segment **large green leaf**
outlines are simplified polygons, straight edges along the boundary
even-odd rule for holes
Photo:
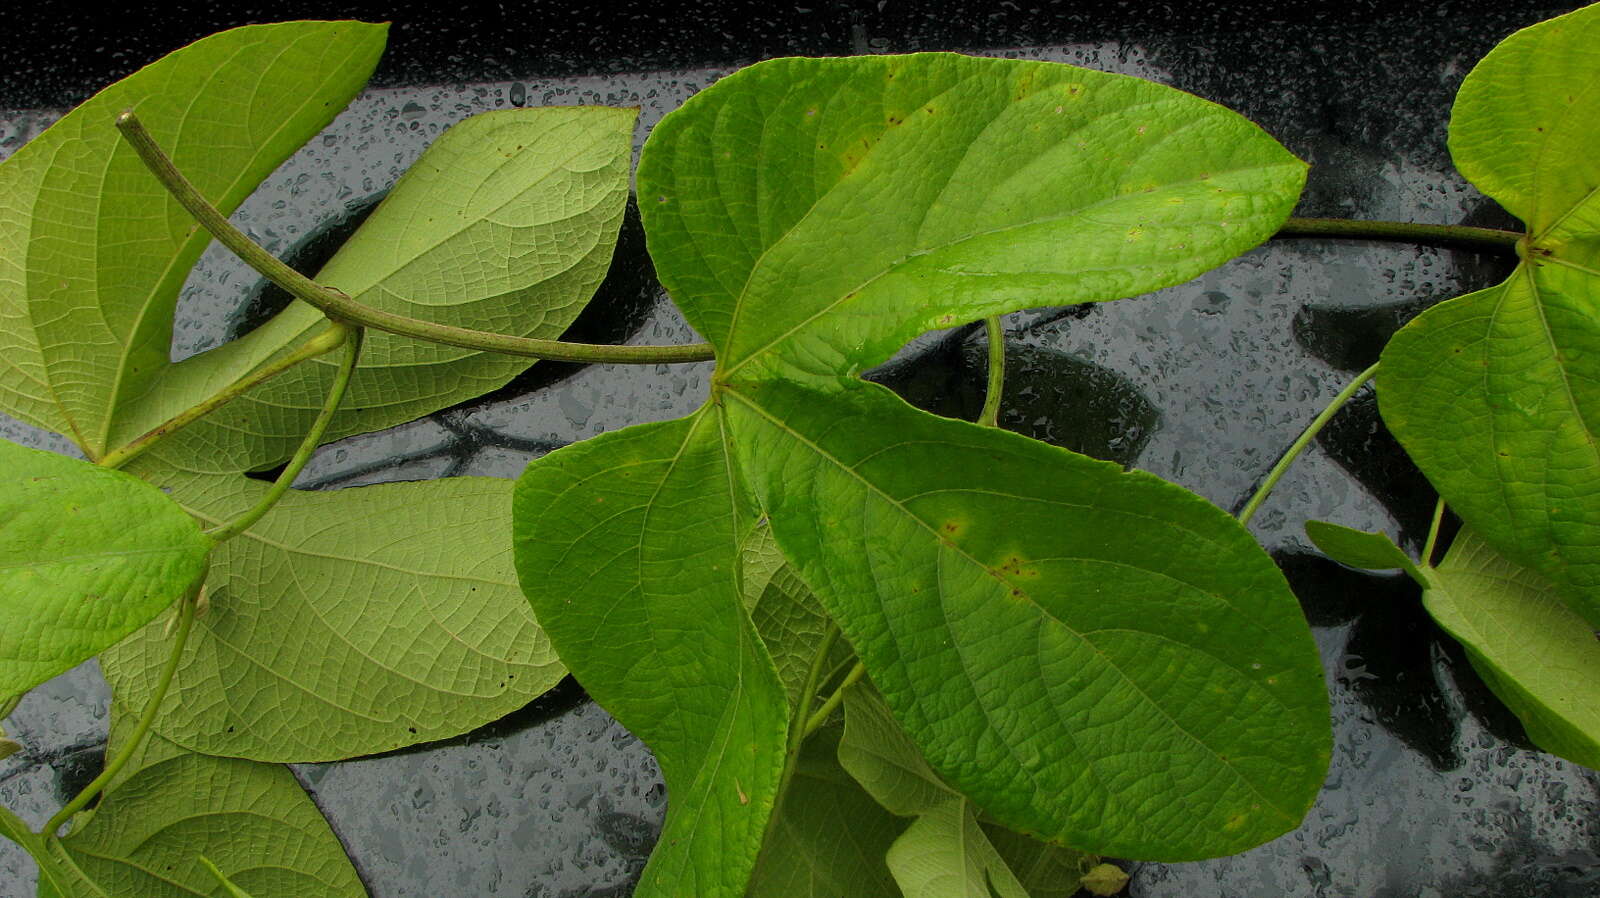
[[[61,846],[74,865],[103,891],[55,888],[42,880],[38,898],[73,898],[102,894],[110,898],[193,898],[217,895],[222,886],[205,861],[255,898],[364,898],[367,894],[336,836],[287,768],[277,765],[195,754],[152,735],[89,820],[62,840]],[[132,721],[121,711],[114,716],[113,738]]]
[[[659,842],[635,893],[640,896],[742,896],[774,805],[783,762],[788,712],[783,687],[744,607],[739,550],[755,521],[747,496],[730,469],[718,416],[701,412],[687,419],[632,427],[565,448],[538,460],[520,479],[515,498],[516,564],[523,588],[565,664],[572,668],[591,695],[653,749],[669,791],[669,811]]]
[[[145,169],[133,150],[121,142],[112,119],[132,107],[203,194],[224,211],[231,211],[281,162],[330,122],[366,81],[381,52],[387,26],[348,22],[300,22],[239,28],[208,37],[145,68],[94,96],[0,164],[0,362],[8,372],[0,382],[0,409],[36,425],[68,434],[93,458],[115,444],[114,432],[140,426],[129,420],[127,406],[153,390],[168,365],[175,301],[188,271],[210,239]],[[195,383],[165,383],[166,401],[183,408],[205,396]]]
[[[531,337],[557,338],[587,303],[608,268],[626,203],[636,109],[554,107],[489,112],[461,122],[442,135],[402,177],[379,208],[316,276],[318,282],[341,290],[367,305],[427,321]],[[328,438],[398,424],[499,387],[532,363],[527,359],[469,350],[380,333],[369,333],[344,403],[329,429]],[[227,474],[272,464],[289,456],[321,407],[337,363],[324,359],[288,371],[161,445],[157,454],[187,468]],[[287,351],[322,325],[322,313],[297,301],[250,335],[169,367],[138,410],[140,426],[152,426],[185,407],[173,398],[214,391]],[[121,439],[137,437],[138,428],[128,428]]]
[[[1600,642],[1585,621],[1559,600],[1545,578],[1500,556],[1470,529],[1461,530],[1439,568],[1429,573],[1433,586],[1424,591],[1423,600],[1434,619],[1468,649],[1469,658],[1491,688],[1522,721],[1530,737],[1544,750],[1592,768],[1600,769]]]
[[[206,574],[207,556],[213,544],[188,514],[160,491],[129,475],[60,455],[0,440],[0,465],[7,479],[0,483],[0,685],[0,703],[80,663],[140,627],[181,596],[194,589]]]
[[[660,277],[693,325],[718,347],[711,402],[691,419],[560,451],[530,465],[519,486],[519,575],[563,656],[589,690],[670,764],[701,764],[703,749],[683,746],[686,725],[708,734],[726,695],[750,696],[746,642],[725,634],[674,673],[670,693],[695,697],[696,714],[675,713],[659,686],[630,701],[641,683],[665,684],[658,659],[684,642],[676,620],[715,620],[718,634],[748,632],[739,604],[741,528],[706,523],[753,489],[790,564],[842,629],[942,774],[1013,825],[1095,847],[1166,858],[1238,851],[1297,823],[1321,781],[1329,740],[1319,664],[1297,606],[1268,559],[1229,517],[1179,489],[1015,437],[929,417],[848,376],[880,362],[919,331],[1032,305],[1111,299],[1183,281],[1265,239],[1290,211],[1305,167],[1246,120],[1195,97],[1135,79],[1053,64],[926,54],[907,57],[776,60],[750,67],[704,90],[658,125],[644,151],[638,181],[647,239]],[[916,517],[947,499],[975,540],[1021,529],[1014,546],[981,545],[964,557],[941,527]],[[738,895],[738,853],[705,862],[700,894]],[[994,457],[1011,463],[1004,502],[968,491],[970,478],[989,487]],[[670,821],[656,856],[683,857],[691,834]],[[652,471],[619,504],[606,490],[642,463]],[[625,520],[601,528],[580,483]],[[764,805],[738,806],[739,832],[760,832]],[[890,607],[924,625],[902,645]],[[1143,503],[1154,535],[1139,536],[1127,507]],[[1056,614],[1124,629],[1074,632]],[[654,566],[609,563],[644,547]],[[1100,728],[1092,741],[1074,730],[1084,713]],[[761,752],[782,752],[782,737],[769,727]],[[1101,679],[1070,680],[1080,657]],[[1042,594],[1022,581],[1050,566]],[[669,798],[698,808],[699,796],[679,796],[668,772]],[[1092,579],[1105,593],[1060,594]],[[1136,535],[1121,555],[1108,536]],[[1177,578],[1190,565],[1217,573]],[[629,661],[602,658],[602,643]],[[1029,529],[1006,519],[1025,510]],[[781,626],[761,634],[785,642]]]
[[[1600,7],[1592,6],[1513,34],[1470,72],[1456,100],[1450,134],[1451,153],[1462,173],[1527,224],[1522,263],[1505,283],[1434,306],[1395,335],[1383,353],[1378,376],[1380,407],[1385,421],[1446,500],[1479,535],[1505,556],[1548,577],[1592,627],[1600,627],[1600,289],[1600,118]]]
[[[509,544],[510,481],[491,478],[450,478],[431,482],[383,484],[328,492],[290,491],[271,513],[247,532],[219,546],[213,556],[210,613],[198,619],[157,729],[168,738],[194,751],[273,761],[333,760],[456,735],[513,711],[550,688],[564,673],[516,586]],[[245,477],[185,474],[140,461],[136,466],[203,521],[222,522],[251,507],[268,485]],[[105,653],[101,664],[119,699],[140,708],[153,687],[167,651],[156,623]]]

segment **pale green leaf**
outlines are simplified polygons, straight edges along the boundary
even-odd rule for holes
[[[42,881],[38,898],[74,898],[86,894],[102,894],[110,898],[194,898],[218,894],[220,877],[257,898],[364,898],[367,894],[337,837],[288,769],[280,765],[194,754],[152,735],[113,789],[103,799],[87,823],[64,838],[61,843],[74,865],[102,889],[101,893],[52,889]],[[113,720],[113,746],[118,743],[118,731],[132,724],[127,711],[117,708]]]
[[[1402,329],[1385,348],[1378,374],[1380,409],[1388,426],[1453,509],[1501,554],[1548,577],[1591,626],[1600,627],[1600,314],[1600,158],[1592,149],[1600,138],[1600,7],[1593,6],[1511,35],[1474,69],[1460,89],[1451,123],[1451,148],[1457,167],[1524,221],[1529,227],[1522,263],[1503,284],[1434,306]]]
[[[522,336],[556,339],[587,303],[608,269],[626,203],[635,109],[552,107],[491,112],[466,119],[443,134],[403,176],[377,210],[315,278],[346,293],[364,304],[417,319]],[[531,360],[369,332],[345,400],[328,431],[328,439],[398,424],[497,388],[531,365]],[[155,452],[187,468],[226,473],[270,465],[290,455],[322,405],[337,362],[327,357],[296,367],[164,442]],[[287,351],[322,326],[322,313],[298,301],[248,336],[172,366],[138,409],[141,426],[152,426],[185,407],[171,397],[214,391]],[[130,440],[140,432],[132,427],[119,436]]]
[[[717,415],[703,413],[678,421],[635,426],[553,452],[531,464],[518,482],[515,503],[516,564],[523,588],[561,657],[594,699],[652,748],[668,787],[669,809],[662,835],[635,892],[636,896],[743,896],[773,808],[784,758],[788,717],[783,687],[744,607],[740,551],[755,520],[746,492],[733,478]]]
[[[879,386],[859,382],[827,392],[774,381],[727,387],[722,400],[735,434],[739,469],[749,472],[781,547],[845,633],[900,722],[936,772],[1005,825],[1075,847],[1120,856],[1179,860],[1240,851],[1297,826],[1322,784],[1331,742],[1321,665],[1298,605],[1275,565],[1234,518],[1175,485],[1003,432],[919,413]]]
[[[995,850],[1014,874],[1030,898],[1073,898],[1082,887],[1084,878],[1095,867],[1097,856],[1049,844],[997,825],[985,824],[983,830]]]
[[[1336,561],[1355,568],[1377,570],[1400,569],[1415,573],[1416,565],[1386,534],[1363,531],[1313,519],[1305,524],[1306,533],[1316,547]]]
[[[517,709],[552,686],[564,673],[516,585],[509,539],[511,481],[492,478],[451,478],[428,482],[383,484],[328,492],[292,491],[251,530],[217,547],[208,584],[211,611],[197,620],[157,730],[170,739],[194,751],[276,761],[334,760],[457,735]],[[182,474],[144,461],[135,464],[208,524],[230,519],[253,505],[268,485],[245,477]],[[120,700],[142,707],[167,654],[159,621],[104,654],[101,664]]]
[[[835,754],[839,736],[837,728],[820,730],[803,748],[793,780],[769,828],[759,867],[753,877],[746,898],[872,898],[896,896],[899,892],[885,863],[885,854],[905,825],[871,798],[840,766]]]
[[[126,426],[126,407],[154,389],[168,365],[176,296],[190,268],[210,239],[149,173],[113,127],[114,116],[131,107],[207,199],[229,213],[278,165],[331,121],[364,84],[382,51],[387,26],[350,22],[296,22],[240,28],[214,35],[176,52],[99,93],[0,163],[0,362],[8,372],[0,381],[0,409],[34,424],[68,434],[93,458],[113,445],[113,431]],[[168,401],[182,408],[205,396],[196,383],[164,383]]]
[[[205,575],[211,543],[188,514],[160,491],[134,477],[75,459],[0,440],[0,468],[7,478],[0,485],[0,677],[0,698],[20,694],[98,653],[155,617],[161,610],[196,587]]]
[[[1103,863],[1097,865],[1082,877],[1081,882],[1084,888],[1094,896],[1112,896],[1118,894],[1127,884],[1129,880],[1128,874],[1114,864]]]
[[[1424,591],[1423,602],[1436,621],[1467,648],[1470,660],[1496,694],[1521,719],[1529,736],[1544,750],[1592,768],[1600,769],[1600,643],[1589,625],[1557,598],[1549,582],[1536,573],[1504,559],[1469,529],[1460,531],[1441,564],[1430,574],[1434,586]]]
[[[845,727],[838,753],[840,764],[878,803],[891,812],[903,816],[914,816],[928,812],[960,797],[960,793],[951,788],[929,767],[914,743],[895,720],[879,693],[869,684],[855,684],[845,691]]]
[[[887,863],[905,898],[1031,898],[993,847],[974,815],[970,802],[957,797],[921,814],[896,841],[887,854]]]

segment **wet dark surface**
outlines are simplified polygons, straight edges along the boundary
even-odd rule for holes
[[[1443,141],[1450,97],[1472,63],[1508,32],[1562,10],[1473,4],[1238,4],[1198,11],[1147,4],[996,4],[994,9],[884,3],[789,6],[724,3],[684,16],[614,5],[573,12],[532,4],[477,19],[432,20],[366,3],[339,12],[398,22],[376,86],[245,206],[238,220],[272,251],[312,260],[318,241],[363,213],[438,131],[467,114],[512,105],[596,103],[643,106],[643,127],[736,64],[774,55],[944,49],[1005,50],[1152,77],[1240,110],[1314,165],[1300,214],[1504,226],[1505,215],[1452,173]],[[1537,752],[1424,613],[1409,580],[1348,570],[1317,555],[1298,529],[1310,517],[1389,532],[1416,552],[1432,509],[1433,493],[1381,426],[1369,392],[1340,414],[1252,523],[1300,595],[1324,656],[1336,726],[1333,771],[1301,829],[1245,855],[1196,864],[1137,866],[1131,894],[1145,896],[1600,896],[1600,776]],[[1392,330],[1433,301],[1496,283],[1508,261],[1459,250],[1297,239],[1275,242],[1188,285],[1116,304],[1039,310],[1006,317],[1010,371],[1002,424],[1040,439],[1153,471],[1237,509],[1303,425],[1376,354]],[[626,896],[659,827],[667,800],[648,752],[568,681],[524,710],[461,738],[351,762],[295,768],[341,836],[375,896]],[[388,432],[349,439],[320,453],[303,484],[320,488],[455,474],[515,476],[530,457],[609,429],[690,412],[705,394],[707,366],[604,368],[542,363],[495,394]],[[0,89],[0,120],[0,153],[11,152],[61,110],[107,80],[224,24],[330,14],[309,4],[279,4],[269,12],[170,14],[118,31],[36,7],[3,12],[10,70]],[[36,826],[93,770],[105,723],[106,692],[91,664],[36,690],[6,724],[28,749],[0,765],[0,798]],[[982,331],[971,327],[924,337],[874,375],[924,407],[969,418],[982,402]],[[627,229],[612,275],[571,339],[665,343],[695,339],[654,287],[637,229]],[[211,252],[185,292],[174,353],[187,356],[251,326],[275,301],[222,253]],[[31,863],[0,846],[0,896],[31,895]]]

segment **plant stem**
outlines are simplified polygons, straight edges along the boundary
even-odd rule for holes
[[[1442,496],[1437,499],[1430,525],[1420,557],[1420,567],[1429,568],[1434,566],[1433,558],[1445,508],[1445,503]]]
[[[1337,394],[1324,410],[1312,421],[1274,466],[1265,480],[1238,515],[1240,524],[1247,524],[1285,473],[1301,453],[1328,422],[1377,372],[1378,364],[1374,363]]]
[[[119,448],[109,452],[97,462],[100,466],[118,468],[135,458],[164,438],[223,406],[257,386],[300,363],[338,348],[344,342],[346,330],[341,325],[332,325],[295,348],[292,352],[241,378],[219,392],[175,416]]]
[[[336,320],[440,344],[510,355],[562,361],[623,364],[653,364],[706,361],[715,358],[709,343],[674,346],[622,346],[569,343],[494,333],[429,322],[381,310],[360,303],[338,290],[317,284],[280,261],[237,229],[194,188],[129,109],[118,116],[115,124],[151,172],[193,217],[222,244],[270,281]]]
[[[985,318],[988,352],[988,376],[984,403],[977,422],[981,426],[996,427],[1003,389],[1005,361],[1005,343],[1001,316],[996,315]]]
[[[1308,237],[1393,241],[1419,244],[1434,244],[1504,252],[1515,252],[1515,246],[1525,235],[1514,231],[1457,225],[1430,225],[1400,222],[1319,218],[1289,218],[1275,235],[1274,239]]]
[[[806,722],[804,736],[809,736],[822,726],[833,712],[843,701],[845,690],[861,680],[866,675],[866,667],[858,660],[843,680],[829,697]]]
[[[122,769],[136,753],[150,729],[174,677],[193,623],[196,599],[202,586],[180,600],[178,625],[171,650],[154,689],[132,733],[117,755],[108,762],[102,772],[46,823],[40,834],[48,841],[57,838],[58,831],[71,817],[86,806]]]
[[[321,410],[285,468],[255,506],[237,518],[207,532],[217,542],[223,542],[245,531],[269,511],[286,493],[319,444],[345,393],[358,361],[364,332],[362,328],[338,323],[337,327],[343,332],[343,342],[346,350]]]

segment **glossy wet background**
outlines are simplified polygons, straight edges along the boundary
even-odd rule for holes
[[[475,112],[512,106],[589,103],[642,106],[640,134],[689,95],[739,65],[771,56],[953,49],[1046,58],[1154,78],[1241,111],[1314,166],[1299,214],[1511,226],[1510,220],[1453,174],[1443,142],[1449,102],[1466,71],[1502,36],[1564,9],[1494,9],[1485,4],[1241,4],[1199,13],[1145,4],[999,4],[993,10],[887,3],[784,6],[726,3],[680,16],[626,6],[570,10],[535,3],[490,19],[433,21],[393,9],[289,5],[125,26],[62,20],[50,9],[0,13],[11,30],[0,111],[0,155],[9,154],[72,103],[144,62],[217,28],[250,21],[351,14],[397,22],[374,88],[269,181],[235,219],[269,249],[313,265],[445,126]],[[1258,896],[1600,896],[1600,775],[1536,752],[1423,612],[1409,580],[1346,570],[1310,550],[1299,525],[1312,517],[1396,534],[1414,552],[1425,530],[1434,495],[1379,424],[1370,390],[1337,418],[1252,524],[1297,589],[1324,655],[1335,722],[1333,771],[1300,830],[1242,856],[1188,865],[1135,864],[1131,894],[1154,898]],[[1009,371],[1001,424],[1040,439],[1156,472],[1234,511],[1304,424],[1377,353],[1392,329],[1430,303],[1499,281],[1509,260],[1450,249],[1285,239],[1182,287],[1111,304],[1038,310],[1006,317]],[[340,764],[297,765],[295,770],[341,836],[374,896],[627,896],[657,833],[667,800],[650,753],[568,681],[520,712],[459,739]],[[463,474],[515,477],[528,460],[561,445],[636,422],[680,416],[701,402],[709,366],[584,367],[543,362],[496,394],[390,431],[345,440],[322,451],[300,483],[310,489]],[[91,663],[33,692],[6,724],[27,750],[0,764],[0,799],[37,826],[98,768],[109,696]],[[609,279],[568,339],[661,344],[695,339],[656,286],[632,215]],[[921,407],[970,419],[982,404],[982,330],[971,327],[925,336],[874,375]],[[200,352],[250,326],[282,301],[226,255],[212,250],[183,293],[174,357]],[[0,844],[0,897],[32,895],[31,861]],[[0,433],[39,445],[63,445],[12,424]]]

